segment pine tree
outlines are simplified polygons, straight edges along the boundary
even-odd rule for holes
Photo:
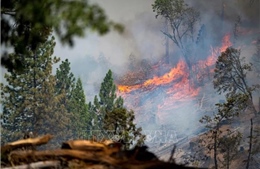
[[[110,139],[114,139],[117,141],[121,141],[125,144],[124,148],[127,149],[133,144],[135,143],[139,145],[144,143],[145,136],[141,134],[142,128],[137,128],[134,122],[135,117],[133,110],[130,111],[123,107],[124,101],[122,97],[117,97],[116,92],[116,86],[113,81],[112,72],[113,71],[109,70],[104,79],[101,85],[99,96],[95,96],[93,105],[89,104],[89,110],[94,111],[96,114],[97,121],[95,129],[100,129],[99,133],[95,133],[98,135],[101,134],[101,136]]]
[[[90,130],[91,126],[91,119],[90,115],[88,111],[88,106],[86,103],[85,95],[84,92],[81,80],[82,79],[78,78],[75,88],[72,90],[70,102],[70,112],[73,113],[72,122],[73,129],[75,130],[75,137],[78,138],[84,138],[88,137],[88,131]]]
[[[51,57],[53,53],[53,49],[55,45],[54,38],[50,38],[46,43],[42,44],[34,51],[29,49],[24,57],[25,70],[22,73],[14,70],[10,70],[5,74],[5,78],[8,84],[6,85],[1,84],[1,101],[4,109],[2,127],[3,134],[2,141],[10,141],[20,139],[26,131],[31,131],[39,135],[48,133],[56,136],[56,141],[61,137],[70,137],[70,132],[68,129],[70,122],[65,108],[61,101],[65,96],[64,92],[56,96],[54,88],[56,82],[54,77],[52,74],[52,65],[58,62],[59,59]],[[9,56],[14,60],[19,56],[13,54]]]
[[[72,91],[75,85],[75,78],[73,73],[71,72],[70,63],[68,60],[67,58],[64,62],[63,60],[59,67],[56,71],[56,89],[55,89],[57,94],[59,94],[63,91],[61,90],[65,90],[66,94],[66,98],[69,99],[70,99],[71,95],[71,91]]]
[[[98,96],[95,96],[94,101],[94,108],[93,108],[97,115],[98,120],[97,122],[98,126],[103,126],[103,122],[106,112],[110,112],[115,108],[122,108],[123,106],[123,99],[120,97],[117,98],[116,91],[116,86],[113,81],[112,71],[110,70],[109,70],[104,79],[102,83],[101,82],[101,87],[99,93],[99,99]]]
[[[130,111],[125,108],[117,108],[112,111],[106,113],[104,120],[104,124],[103,129],[108,132],[107,134],[113,135],[116,140],[116,141],[120,141],[125,144],[123,149],[129,149],[132,144],[136,143],[137,145],[141,145],[144,143],[145,137],[141,132],[142,131],[141,127],[137,128],[135,123],[134,122],[135,116],[133,111],[131,109]]]

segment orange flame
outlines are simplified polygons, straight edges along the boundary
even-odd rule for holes
[[[180,60],[174,68],[170,69],[170,71],[161,76],[156,76],[143,82],[139,84],[133,85],[117,85],[119,94],[124,98],[128,98],[132,105],[129,105],[129,107],[137,109],[141,104],[138,98],[139,93],[129,94],[133,91],[143,92],[144,96],[145,94],[159,86],[166,86],[160,89],[163,97],[157,96],[161,98],[160,102],[156,105],[158,110],[157,115],[159,118],[162,117],[162,112],[166,113],[169,110],[176,108],[186,101],[190,100],[199,94],[201,88],[193,86],[190,81],[189,76],[189,72],[187,66],[183,60]],[[208,74],[214,71],[213,67],[220,53],[225,51],[229,47],[233,44],[230,41],[230,34],[226,34],[222,40],[222,45],[219,47],[211,48],[211,54],[206,58],[208,59],[198,61],[194,66],[199,70],[197,74],[195,73],[196,77],[203,76],[203,72],[204,73]],[[153,105],[153,103],[147,102],[145,104]],[[157,67],[153,66],[155,67],[152,68],[157,69]]]
[[[162,76],[158,77],[159,76],[156,76],[151,79],[149,79],[145,81],[141,84],[131,86],[123,85],[118,85],[118,88],[119,92],[129,93],[130,92],[137,89],[142,88],[146,88],[152,86],[157,86],[164,85],[168,84],[177,79],[184,76],[184,75],[188,73],[186,73],[186,66],[184,62],[184,61],[180,60],[182,61],[178,62],[177,66],[171,69],[170,72],[166,73]]]

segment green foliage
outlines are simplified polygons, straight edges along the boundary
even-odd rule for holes
[[[86,104],[86,100],[84,90],[82,84],[82,82],[80,78],[77,79],[76,84],[74,74],[71,72],[70,63],[67,58],[66,60],[61,63],[59,67],[60,68],[57,68],[55,77],[56,77],[55,93],[57,94],[64,93],[65,95],[64,99],[62,101],[67,111],[69,112],[70,116],[71,124],[70,128],[73,132],[73,137],[78,139],[79,138],[86,138],[90,135],[88,135],[88,130],[90,130],[90,123],[91,117],[88,111],[88,105]]]
[[[238,154],[238,148],[240,145],[241,140],[242,138],[242,134],[239,132],[233,132],[229,130],[227,130],[227,132],[223,137],[219,138],[219,146],[221,150],[221,152],[223,156],[223,161],[221,161],[224,169],[224,167],[228,169],[230,168],[231,161],[232,162]]]
[[[70,119],[65,107],[61,102],[64,98],[66,94],[62,93],[55,95],[55,78],[52,74],[52,65],[59,60],[51,57],[55,45],[54,38],[53,38],[42,44],[34,51],[28,50],[26,55],[24,57],[24,63],[26,66],[23,73],[16,71],[10,71],[4,75],[8,85],[1,84],[1,102],[4,108],[2,125],[3,131],[2,140],[7,141],[11,141],[19,139],[23,136],[24,132],[31,131],[39,135],[47,133],[56,135],[54,142],[61,138],[65,139],[71,137],[71,132],[69,129]],[[18,57],[16,54],[12,54],[10,59],[14,59]]]
[[[216,169],[218,168],[219,164],[219,162],[223,163],[225,166],[229,166],[231,162],[235,157],[236,151],[238,147],[242,137],[240,132],[236,132],[236,133],[233,132],[229,129],[225,130],[221,128],[222,124],[226,122],[230,123],[233,118],[237,116],[242,111],[247,107],[243,106],[240,107],[234,98],[227,98],[227,99],[226,103],[222,103],[216,104],[217,108],[218,108],[218,112],[212,117],[206,115],[201,118],[200,121],[201,123],[205,124],[205,126],[208,130],[208,132],[202,135],[200,142],[201,145],[207,150],[208,154],[214,154],[214,164]],[[220,162],[218,156],[221,154],[225,156],[225,160]],[[231,144],[233,145],[229,147],[228,152],[223,151],[224,147],[230,146],[228,145]],[[242,101],[242,99],[238,99],[238,101]],[[245,95],[240,95],[243,96]]]
[[[98,96],[95,96],[94,101],[94,107],[93,109],[97,115],[98,121],[96,122],[100,125],[98,126],[103,126],[103,120],[106,113],[109,112],[113,111],[116,108],[122,108],[123,106],[123,99],[120,97],[117,98],[116,91],[116,87],[113,81],[112,72],[113,71],[109,70],[106,75],[101,84],[100,90],[99,93],[99,99]]]
[[[84,91],[81,80],[79,77],[74,88],[71,93],[70,106],[69,112],[73,114],[72,119],[72,124],[75,135],[74,137],[79,138],[85,138],[85,139],[89,136],[87,131],[91,130],[90,129],[91,123],[91,119],[90,114],[88,111],[88,106],[86,103],[86,101]]]
[[[232,96],[238,93],[242,93],[246,95],[251,98],[252,98],[251,94],[252,90],[253,89],[249,87],[247,83],[246,78],[247,71],[251,71],[251,64],[248,64],[244,63],[244,58],[240,58],[240,50],[235,49],[231,47],[226,49],[226,51],[221,53],[217,60],[215,68],[214,81],[213,80],[214,87],[219,93],[223,93],[227,92],[226,95],[228,97]]]
[[[213,83],[214,87],[219,93],[220,94],[225,92],[226,98],[236,100],[237,104],[238,105],[234,105],[234,107],[239,105],[240,106],[242,105],[247,107],[250,108],[251,112],[256,113],[256,110],[253,104],[253,100],[252,93],[254,91],[258,88],[260,87],[259,85],[255,85],[249,86],[247,80],[246,76],[249,70],[250,72],[251,70],[251,64],[247,64],[244,62],[244,58],[240,58],[240,50],[235,49],[231,47],[226,49],[226,51],[221,53],[217,60],[215,68],[214,79]]]
[[[117,141],[121,141],[124,143],[126,143],[124,148],[127,149],[133,144],[135,143],[139,145],[144,144],[145,136],[141,134],[142,129],[135,126],[137,125],[133,123],[135,118],[133,110],[130,111],[123,107],[124,101],[122,97],[117,97],[116,92],[116,87],[113,81],[113,77],[111,69],[109,70],[106,75],[101,85],[99,96],[94,96],[94,104],[89,103],[88,110],[96,115],[93,116],[94,124],[94,129],[100,131],[102,135],[110,139],[111,133],[114,137],[118,136]]]
[[[172,31],[178,31],[176,29],[181,28],[184,30],[179,30],[183,32],[179,35],[186,35],[185,33],[189,31],[191,34],[193,26],[193,24],[198,21],[199,17],[199,12],[196,11],[192,8],[187,5],[184,1],[185,0],[157,0],[153,3],[155,4],[152,4],[153,12],[157,12],[156,18],[159,16],[161,16],[167,19],[170,23],[173,29],[174,27],[175,29]]]
[[[206,124],[206,127],[210,129],[217,128],[218,128],[223,121],[229,121],[240,114],[240,112],[244,111],[246,107],[245,104],[246,99],[247,101],[247,97],[243,97],[245,96],[243,94],[239,94],[235,97],[233,97],[227,98],[227,99],[225,103],[218,103],[216,104],[218,111],[213,117],[211,117],[207,115],[203,116],[200,120],[200,122]]]
[[[184,55],[184,58],[190,69],[191,67],[189,55],[189,50],[190,50],[188,46],[191,46],[195,40],[194,35],[196,31],[195,26],[198,23],[200,16],[199,12],[192,8],[187,5],[184,1],[185,0],[155,0],[154,4],[152,4],[153,12],[157,12],[156,17],[161,16],[166,19],[167,23],[169,23],[165,26],[170,27],[171,31],[167,32],[162,31],[162,33],[172,40],[181,50]],[[184,38],[185,40],[185,45],[184,42]]]
[[[134,124],[134,122],[135,116],[133,111],[131,110],[129,111],[125,108],[118,108],[106,113],[104,120],[104,125],[103,129],[110,132],[115,136],[119,136],[120,141],[121,141],[125,144],[124,149],[129,149],[131,145],[133,145],[134,141],[138,145],[142,145],[144,142],[145,136],[141,134],[142,129],[140,127],[136,129],[136,124]]]
[[[59,94],[64,90],[66,93],[67,98],[70,99],[70,97],[72,89],[74,89],[75,82],[75,78],[73,73],[71,72],[70,63],[67,58],[64,62],[63,60],[59,67],[58,69],[57,67],[55,78],[56,76],[56,84],[55,89],[56,87],[56,93]]]
[[[35,1],[23,0],[18,1],[14,0],[7,1],[1,1],[1,43],[9,47],[13,47],[16,54],[24,54],[28,48],[35,50],[40,43],[44,43],[48,38],[52,31],[55,33],[62,43],[73,45],[73,37],[77,36],[82,37],[85,33],[85,29],[89,29],[97,32],[102,35],[108,32],[112,28],[113,28],[120,32],[124,31],[122,25],[113,22],[108,20],[103,10],[97,5],[93,4],[89,4],[88,0],[67,1],[65,0],[39,0]],[[22,64],[23,60],[22,55],[20,58],[16,58],[15,63],[11,62],[6,52],[4,59],[2,57],[2,63],[9,68],[16,68],[13,66],[19,66],[16,64]]]
[[[101,84],[100,93],[99,91],[100,105],[101,105],[105,107],[105,111],[112,111],[114,106],[114,102],[116,98],[116,87],[113,81],[112,72],[113,71],[109,70],[104,79],[102,83]]]

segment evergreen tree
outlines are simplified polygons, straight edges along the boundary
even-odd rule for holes
[[[132,144],[136,143],[137,145],[141,145],[144,143],[145,137],[141,132],[142,131],[141,127],[137,128],[135,123],[134,122],[135,116],[133,111],[131,109],[130,111],[125,108],[117,108],[112,111],[106,113],[104,120],[104,124],[103,129],[111,134],[115,137],[119,137],[118,138],[114,138],[118,141],[120,141],[124,143],[124,149],[129,149]]]
[[[96,117],[94,116],[97,120],[95,125],[95,129],[100,129],[99,133],[95,134],[101,134],[101,136],[111,139],[111,136],[115,136],[116,141],[122,141],[125,145],[124,149],[128,149],[131,145],[135,143],[139,145],[144,143],[145,136],[141,134],[142,129],[135,126],[137,125],[133,123],[135,118],[133,110],[130,111],[123,107],[124,102],[122,97],[117,97],[116,92],[116,86],[113,81],[112,72],[113,71],[109,70],[104,79],[101,85],[99,96],[95,96],[93,105],[89,104],[89,110],[96,112]]]
[[[48,133],[55,135],[57,139],[61,137],[65,139],[65,136],[70,137],[70,132],[68,129],[70,122],[67,112],[64,106],[61,102],[65,96],[64,92],[56,96],[54,87],[56,82],[55,78],[52,74],[52,65],[58,62],[59,59],[51,57],[53,53],[53,49],[55,45],[54,38],[50,38],[47,42],[42,44],[34,51],[29,49],[24,57],[25,70],[22,73],[14,70],[10,70],[4,75],[8,85],[1,84],[1,101],[4,109],[2,125],[3,133],[2,141],[10,141],[20,139],[26,131],[31,131],[39,135]],[[18,57],[21,57],[13,54],[9,56],[13,61]]]
[[[115,108],[122,108],[123,106],[123,100],[121,97],[121,96],[117,98],[116,91],[116,86],[113,81],[112,71],[110,70],[109,70],[101,84],[101,86],[99,94],[99,100],[97,95],[96,97],[95,95],[94,102],[94,108],[93,108],[97,115],[98,120],[97,122],[98,126],[103,126],[103,122],[106,112],[110,112]]]
[[[73,73],[71,72],[70,63],[67,58],[64,62],[63,60],[59,67],[56,71],[56,87],[56,93],[58,94],[62,93],[62,91],[63,89],[66,93],[66,98],[69,99],[70,99],[71,95],[71,91],[72,91],[75,85],[75,78]]]
[[[82,79],[78,78],[75,88],[72,90],[70,102],[70,112],[74,113],[73,114],[72,120],[72,124],[74,131],[75,134],[74,134],[76,138],[84,138],[88,137],[88,131],[90,130],[91,122],[90,115],[88,111],[88,106],[86,103],[85,95],[84,92],[81,80]]]

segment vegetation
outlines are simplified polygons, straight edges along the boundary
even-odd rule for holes
[[[95,123],[99,132],[106,137],[113,136],[118,138],[112,138],[125,144],[124,148],[128,150],[133,143],[140,145],[144,143],[145,136],[141,134],[142,129],[135,126],[137,125],[133,123],[135,118],[133,110],[127,110],[123,105],[123,99],[121,96],[117,97],[116,92],[116,87],[113,81],[112,71],[110,69],[106,75],[101,85],[99,96],[95,96],[93,106],[90,102],[89,110],[95,112],[96,116],[96,121]]]
[[[205,124],[207,126],[205,126],[209,131],[203,135],[201,137],[200,144],[207,149],[207,153],[209,156],[212,152],[213,153],[214,163],[214,168],[217,169],[220,167],[219,162],[223,163],[225,167],[229,167],[232,160],[235,156],[242,136],[240,132],[235,132],[228,128],[229,129],[223,129],[222,126],[226,121],[230,123],[232,119],[238,115],[241,110],[242,112],[245,107],[244,107],[240,104],[235,101],[238,101],[231,98],[228,98],[227,103],[217,104],[216,105],[218,109],[218,112],[212,117],[205,115],[200,121],[200,122]],[[223,155],[225,157],[224,160],[220,161],[219,155]],[[233,108],[233,105],[236,105],[236,109]]]
[[[225,52],[221,52],[223,53],[217,59],[215,71],[213,85],[214,83],[214,87],[221,95],[221,93],[225,93],[226,97],[229,98],[244,99],[244,97],[246,97],[248,101],[244,102],[245,106],[246,106],[250,107],[254,114],[255,112],[256,114],[256,110],[253,104],[253,100],[252,93],[258,86],[249,86],[246,77],[248,71],[251,71],[251,64],[248,64],[244,63],[244,58],[240,58],[240,50],[235,49],[231,47],[232,48],[227,48]]]
[[[62,44],[74,45],[73,37],[83,37],[88,30],[97,32],[102,35],[114,29],[120,32],[124,29],[120,24],[109,21],[104,12],[98,5],[90,4],[88,0],[42,0],[34,1],[22,0],[18,1],[11,0],[1,2],[1,41],[3,49],[1,63],[8,69],[4,77],[6,82],[0,84],[1,92],[1,105],[4,109],[1,113],[1,144],[27,137],[24,133],[33,132],[34,136],[46,134],[51,134],[55,136],[50,145],[51,148],[66,140],[77,139],[87,139],[94,137],[101,139],[111,139],[123,143],[124,152],[118,147],[105,147],[105,153],[112,153],[113,148],[118,148],[116,156],[100,157],[106,165],[108,158],[114,158],[121,155],[125,163],[134,158],[141,158],[148,147],[142,146],[146,138],[142,133],[142,128],[135,124],[135,112],[125,107],[123,98],[117,95],[117,91],[111,70],[109,69],[102,82],[99,93],[94,98],[93,102],[87,102],[81,77],[76,78],[71,70],[69,59],[62,61],[54,74],[52,69],[54,64],[59,63],[59,58],[52,56],[55,44],[54,34]],[[214,169],[223,168],[229,169],[240,154],[239,149],[243,140],[248,140],[249,144],[247,157],[243,159],[247,168],[251,167],[260,150],[260,139],[259,116],[253,102],[255,91],[260,88],[260,85],[250,85],[248,75],[251,70],[260,78],[260,42],[259,37],[255,42],[256,50],[251,59],[254,64],[247,64],[241,54],[240,50],[230,46],[217,59],[214,71],[213,84],[218,93],[225,96],[225,101],[216,104],[216,110],[210,110],[214,115],[206,115],[201,118],[200,122],[204,124],[206,129],[204,134],[200,135],[200,147],[202,144],[202,155],[213,157]],[[184,0],[155,0],[151,7],[156,14],[156,18],[161,17],[165,19],[166,29],[161,32],[180,49],[190,72],[190,76],[187,80],[198,77],[196,70],[192,66],[195,45],[205,36],[206,25],[199,26],[200,12],[186,4]],[[160,63],[153,65],[144,59],[137,63],[136,59],[132,54],[128,60],[132,61],[131,70],[140,69],[146,78],[150,76],[153,68],[158,69],[163,67]],[[250,115],[250,134],[244,135],[234,127],[233,122],[241,123],[240,115]],[[244,24],[244,15],[240,14],[235,22],[233,33],[234,42],[237,42],[244,32],[241,28]],[[25,156],[17,157],[17,164],[27,163]],[[96,164],[100,163],[97,153],[91,155]],[[11,165],[13,161],[9,159],[9,154],[3,158]],[[166,73],[160,71],[153,80],[160,80],[159,75]],[[207,75],[210,76],[211,71],[205,62]],[[222,19],[224,19],[225,6],[223,2],[222,9]],[[87,157],[79,155],[75,157],[85,161]],[[154,159],[154,155],[148,154],[148,160]],[[193,163],[199,165],[198,158],[194,158]],[[184,81],[179,74],[176,81]],[[174,149],[169,160],[173,162]],[[64,160],[63,149],[59,156]],[[52,154],[55,150],[46,156],[58,157]],[[134,144],[137,145],[135,149],[129,150]],[[166,88],[156,92],[167,92]],[[35,152],[21,152],[31,155]],[[250,0],[251,5],[258,2]],[[146,85],[133,84],[137,87]],[[155,96],[147,94],[147,98]],[[41,161],[41,153],[37,152]],[[170,101],[161,95],[165,101]],[[149,104],[158,104],[153,101]],[[260,110],[260,97],[259,99],[259,112]],[[161,110],[159,105],[156,110]],[[194,36],[198,31],[198,37]],[[170,78],[170,74],[164,76]],[[52,136],[48,135],[48,141]],[[66,150],[68,157],[70,152]],[[184,142],[186,138],[180,140]],[[9,151],[7,147],[5,151]]]
[[[167,23],[168,23],[167,27],[170,27],[170,33],[168,32],[162,31],[162,33],[172,40],[181,50],[182,52],[187,65],[191,70],[191,58],[189,58],[189,51],[190,53],[188,46],[195,42],[195,39],[196,25],[199,20],[199,16],[200,16],[199,12],[194,9],[193,8],[188,6],[184,1],[185,0],[156,0],[152,6],[154,12],[157,12],[156,19],[159,15],[166,19]],[[189,42],[186,42],[188,38]]]
[[[106,34],[112,27],[121,32],[122,32],[123,28],[120,24],[108,20],[103,10],[97,5],[91,4],[86,0],[82,1],[50,0],[45,0],[33,1],[25,0],[19,1],[12,0],[8,1],[1,1],[1,44],[5,46],[14,48],[15,53],[21,57],[14,58],[16,60],[10,59],[6,50],[0,62],[9,69],[18,69],[25,66],[23,63],[23,56],[28,48],[33,51],[37,48],[40,43],[44,43],[52,32],[54,32],[62,43],[73,45],[73,37],[77,36],[81,37],[85,35],[85,30],[88,29],[98,32],[100,34]]]
[[[69,127],[71,123],[67,109],[62,102],[66,97],[65,92],[55,93],[55,86],[56,82],[55,78],[52,74],[52,65],[58,61],[58,58],[51,58],[55,44],[53,37],[46,42],[40,45],[35,52],[30,50],[24,57],[24,63],[26,66],[23,73],[16,71],[10,71],[4,75],[8,83],[7,85],[1,84],[1,98],[4,109],[3,116],[3,121],[1,125],[3,129],[3,134],[2,141],[6,142],[18,139],[23,137],[24,133],[31,131],[40,135],[46,133],[54,134],[58,136],[55,138],[70,138],[72,133]],[[9,56],[14,60],[18,57],[15,53]]]
[[[87,131],[89,128],[90,122],[89,122],[91,118],[89,114],[86,102],[85,94],[83,88],[82,83],[80,78],[79,77],[75,83],[75,78],[73,73],[70,70],[70,63],[67,58],[66,60],[61,63],[59,67],[58,69],[57,67],[55,78],[56,76],[56,82],[55,89],[56,94],[65,93],[65,96],[62,102],[70,115],[71,122],[70,129],[75,132],[73,132],[73,137],[76,138],[85,138],[90,137],[87,135]]]
[[[51,75],[53,64],[58,62],[58,58],[52,58],[53,49],[55,44],[53,38],[37,48],[36,54],[30,50],[25,59],[26,69],[21,73],[18,71],[11,71],[5,75],[8,85],[1,84],[2,88],[2,102],[4,109],[3,115],[4,119],[2,124],[3,130],[4,142],[8,142],[17,139],[22,138],[24,133],[31,131],[40,135],[47,133],[54,134],[58,138],[91,138],[91,129],[98,129],[107,136],[112,133],[115,136],[119,137],[117,141],[121,141],[125,143],[125,148],[128,149],[134,143],[139,145],[143,143],[145,138],[141,133],[141,128],[137,128],[134,122],[135,117],[133,110],[130,111],[123,107],[123,99],[116,96],[116,87],[113,81],[112,72],[110,69],[101,84],[99,99],[95,95],[94,105],[87,106],[81,79],[79,77],[76,82],[73,74],[70,70],[70,64],[68,60],[63,61],[57,69],[55,76]],[[16,55],[10,55],[15,59]],[[57,142],[59,140],[53,140]]]
[[[214,153],[214,168],[224,167],[228,169],[231,163],[236,157],[238,153],[238,147],[242,139],[242,135],[239,131],[235,131],[231,126],[224,130],[223,129],[223,124],[231,124],[234,118],[245,112],[247,108],[251,108],[249,112],[257,113],[253,104],[253,100],[252,93],[258,86],[249,87],[246,76],[248,71],[251,71],[251,65],[244,63],[243,58],[240,58],[240,50],[232,48],[227,48],[218,58],[215,67],[214,82],[213,80],[214,87],[219,94],[224,93],[226,98],[226,102],[216,104],[218,111],[213,117],[208,116],[204,116],[199,122],[206,124],[206,128],[210,130],[202,137],[201,144],[208,150],[208,154]],[[250,138],[250,145],[248,154],[247,167],[249,166],[250,159],[252,152],[252,129],[253,125],[251,120],[251,130],[249,138]],[[219,157],[222,156],[223,160]]]

